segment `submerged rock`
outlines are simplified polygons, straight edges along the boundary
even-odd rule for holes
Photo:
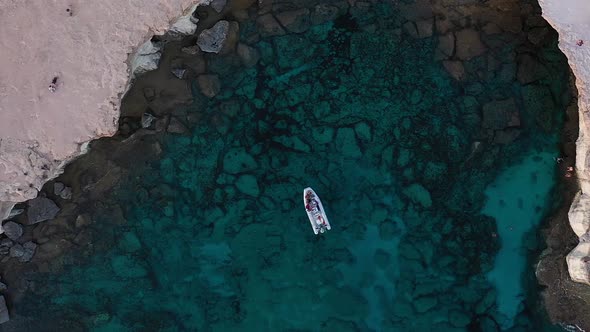
[[[216,12],[221,13],[226,5],[227,1],[228,0],[212,0],[210,4],[210,5]]]
[[[3,228],[7,237],[12,240],[16,240],[20,238],[21,237],[23,233],[23,229],[21,225],[17,223],[10,221],[3,224]]]
[[[0,240],[0,255],[8,255],[11,247],[14,245],[13,241],[7,238],[3,238],[5,239]]]
[[[244,66],[248,67],[252,67],[256,65],[260,59],[260,53],[254,48],[245,44],[241,43],[239,43],[237,47],[237,53],[240,57]]]
[[[488,103],[483,106],[483,116],[482,127],[490,129],[499,130],[509,127],[516,127],[520,125],[520,118],[518,109],[513,98],[511,98],[504,100],[498,100]]]
[[[277,21],[272,14],[267,14],[259,17],[256,22],[260,34],[264,37],[282,35],[286,33],[282,26]]]
[[[9,312],[7,308],[4,296],[0,296],[0,324],[4,323],[9,321]]]
[[[255,179],[257,178],[252,175],[241,175],[237,180],[235,184],[238,190],[247,195],[253,196],[254,197],[258,197],[260,193],[260,191],[257,180]]]
[[[256,160],[243,148],[232,148],[224,155],[223,162],[223,170],[228,173],[235,174],[252,171],[258,167]]]
[[[23,254],[19,257],[19,261],[23,262],[27,262],[31,260],[35,253],[37,246],[38,245],[32,242],[33,241],[28,241],[22,245],[23,250]]]
[[[185,134],[189,132],[188,128],[184,125],[181,121],[174,117],[171,117],[169,123],[167,127],[167,132],[177,134]]]
[[[60,210],[58,206],[51,200],[45,197],[38,197],[28,202],[27,217],[27,222],[29,225],[39,223],[39,222],[49,220],[54,218]]]
[[[207,97],[212,98],[220,92],[221,88],[221,84],[218,75],[212,75],[208,74],[206,75],[200,75],[197,79],[201,92]]]
[[[421,205],[425,208],[430,208],[432,205],[432,201],[431,196],[428,190],[418,183],[414,183],[407,187],[403,190],[403,194],[409,198],[412,202],[417,203]]]
[[[309,9],[305,8],[289,11],[276,14],[276,17],[282,26],[286,28],[290,32],[297,33],[301,33],[305,31],[309,28],[311,24],[310,17],[310,13]]]
[[[456,56],[461,60],[469,60],[474,57],[481,55],[486,52],[486,47],[482,42],[478,31],[471,29],[465,29],[459,31],[455,33],[456,43]]]
[[[199,36],[197,41],[197,45],[199,46],[202,51],[212,53],[219,53],[223,47],[225,41],[228,35],[230,24],[228,21],[223,20],[216,23],[212,28],[203,30]]]

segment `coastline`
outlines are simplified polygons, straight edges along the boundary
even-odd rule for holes
[[[561,209],[559,212],[557,217],[555,218],[558,218],[555,224],[551,227],[553,230],[548,232],[562,232],[563,238],[572,238],[572,235],[573,234],[568,234],[569,228],[569,226],[565,225],[566,229],[564,229],[562,225],[566,223],[567,213],[567,209],[565,209],[565,213],[566,215],[564,219],[563,215],[563,211]],[[570,182],[565,182],[564,187],[564,198],[566,202],[567,202],[571,202],[574,193],[578,190],[576,186],[576,183],[574,178],[567,180]],[[156,157],[158,153],[158,141],[154,142],[156,143],[152,142],[153,145],[150,147],[153,149],[154,153],[150,154],[150,157]],[[568,158],[574,158],[569,156],[574,156],[573,152],[572,154],[566,152],[565,155],[569,157],[567,158],[566,159],[566,163],[561,164],[564,166],[570,162],[574,160]],[[133,135],[133,137],[128,139],[130,139],[131,140],[136,139],[140,139],[143,137],[140,132],[136,135]],[[564,149],[566,150],[571,149],[570,143],[571,142],[568,142],[564,141]],[[83,175],[85,170],[79,170],[78,169],[79,173],[72,173],[72,175],[79,175],[80,178]],[[70,183],[69,184],[73,187],[82,188],[83,186],[82,184],[78,184],[78,185]],[[557,241],[552,245],[558,245],[563,248],[564,246],[565,245],[561,242]],[[559,266],[559,262],[563,262],[563,258],[557,263],[560,272],[564,271],[562,270],[563,266]],[[125,172],[119,172],[118,175],[119,178],[124,177]],[[71,181],[77,181],[75,178],[79,176],[72,176],[74,177],[70,177]],[[123,111],[121,114],[121,119],[123,119],[124,115]],[[575,153],[575,144],[572,142],[571,144],[574,144],[573,148]],[[103,179],[105,178],[100,176],[100,180],[98,182]],[[109,167],[108,162],[105,166],[105,167]],[[46,191],[50,191],[47,187]],[[554,228],[559,227],[558,229],[554,229]],[[133,165],[129,165],[130,168]],[[574,241],[576,237],[573,237]],[[132,112],[128,114],[129,116]],[[569,203],[567,204],[569,208]],[[568,277],[563,275],[562,275],[564,277]],[[558,253],[561,254],[561,251]],[[122,137],[118,137],[119,139]],[[107,177],[107,175],[103,176]],[[576,123],[577,125],[577,120]],[[106,157],[105,160],[107,159]],[[567,267],[566,270],[567,272]]]
[[[96,138],[112,136],[118,128],[120,102],[132,79],[131,68],[135,69],[136,52],[155,35],[162,34],[172,27],[181,34],[188,24],[175,25],[175,18],[181,17],[198,4],[208,2],[200,0],[175,0],[173,4],[166,1],[147,7],[135,2],[125,4],[85,1],[72,5],[64,1],[56,3],[15,3],[8,1],[0,1],[1,15],[5,27],[10,26],[10,31],[4,31],[0,43],[6,52],[0,74],[0,218],[5,220],[15,204],[35,198],[45,183],[61,174],[66,165],[87,151],[88,143]],[[56,26],[56,20],[63,23]]]

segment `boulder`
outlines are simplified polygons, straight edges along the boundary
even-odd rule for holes
[[[226,5],[227,1],[228,0],[212,0],[210,4],[210,5],[216,12],[221,13]]]
[[[161,56],[161,46],[157,44],[152,43],[151,41],[147,41],[139,47],[131,64],[131,71],[133,75],[140,75],[150,71],[157,69]]]
[[[485,53],[487,48],[482,42],[480,38],[479,32],[473,29],[463,29],[455,33],[456,43],[456,56],[461,60],[469,60],[474,57],[481,55]]]
[[[203,30],[199,36],[197,42],[197,44],[202,51],[212,53],[219,53],[223,47],[225,41],[228,35],[230,27],[230,22],[222,20],[215,24],[212,28]]]
[[[55,182],[54,185],[54,195],[56,195],[62,198],[63,199],[70,199],[72,195],[72,190],[71,188],[64,185],[63,183],[59,182]]]
[[[45,197],[38,197],[33,199],[28,202],[27,217],[27,224],[34,224],[54,218],[60,210],[58,206],[51,200]]]
[[[59,182],[55,182],[53,186],[53,189],[54,195],[59,195],[65,187],[65,185],[63,183]]]
[[[11,247],[13,246],[14,242],[11,240],[7,238],[3,238],[5,239],[0,240],[0,255],[8,255]]]
[[[8,238],[15,241],[17,240],[21,237],[23,233],[23,229],[21,225],[17,223],[12,221],[9,221],[5,223],[4,222],[3,226],[5,234]]]
[[[221,84],[219,79],[217,75],[206,74],[208,75],[200,75],[197,79],[199,87],[201,91],[206,97],[211,98],[215,96],[220,92],[221,88]]]

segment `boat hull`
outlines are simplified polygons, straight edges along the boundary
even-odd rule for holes
[[[320,199],[318,195],[314,192],[312,188],[309,187],[304,189],[303,194],[304,207],[305,207],[310,223],[315,234],[323,233],[331,229],[331,227]]]

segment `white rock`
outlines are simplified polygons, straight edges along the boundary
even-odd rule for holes
[[[568,254],[566,260],[568,268],[569,274],[573,281],[583,283],[590,285],[590,276],[589,271],[590,265],[590,261],[586,262],[585,260],[590,259],[590,243],[585,242],[581,242]]]
[[[590,191],[590,98],[588,82],[590,82],[590,2],[577,0],[539,0],[543,16],[559,34],[559,47],[568,58],[568,62],[576,78],[576,86],[578,90],[579,126],[579,135],[576,144],[576,171],[582,194],[576,197],[568,214],[570,224],[577,235],[582,236],[588,231],[590,215],[588,199]],[[587,255],[590,248],[588,242],[582,242],[568,255],[567,260],[570,275],[574,281],[590,284],[590,277],[580,262],[581,255]],[[577,44],[580,40],[584,41],[583,46]]]

